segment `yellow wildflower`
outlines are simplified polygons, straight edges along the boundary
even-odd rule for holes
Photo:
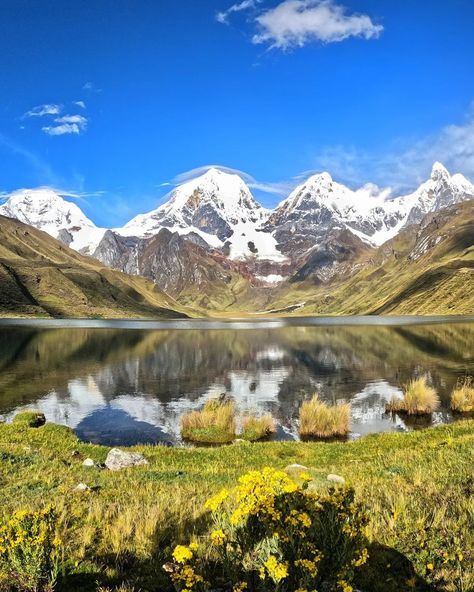
[[[229,495],[229,491],[226,489],[222,489],[219,493],[214,496],[206,501],[205,506],[206,509],[209,509],[214,512],[219,508]]]
[[[193,552],[188,546],[179,545],[175,547],[173,553],[173,557],[177,563],[182,564],[189,560],[193,558]]]
[[[306,559],[301,559],[294,562],[296,567],[300,567],[309,573],[310,575],[315,576],[317,572],[317,568],[316,563],[317,562]]]
[[[221,546],[224,544],[225,540],[225,535],[223,531],[219,529],[220,530],[215,530],[211,533],[210,537],[213,544],[217,546]]]
[[[353,592],[353,590],[352,586],[348,584],[345,580],[341,580],[337,582],[338,586],[338,587],[341,592]]]
[[[265,561],[264,565],[269,576],[276,584],[288,576],[288,567],[286,563],[282,563],[277,561],[276,556],[270,555],[266,561]]]

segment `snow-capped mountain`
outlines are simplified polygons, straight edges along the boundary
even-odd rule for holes
[[[238,175],[227,173],[212,167],[205,174],[181,185],[172,191],[167,202],[158,208],[146,214],[138,215],[123,227],[115,231],[122,236],[135,236],[143,238],[154,236],[163,228],[182,234],[196,233],[204,239],[209,246],[216,248],[224,248],[231,259],[239,259],[254,255],[262,259],[283,260],[283,256],[276,248],[276,241],[272,235],[259,230],[271,213],[265,209],[255,200],[246,184]]]
[[[75,204],[67,201],[50,188],[24,189],[14,192],[0,209],[0,214],[17,219],[49,233],[74,249],[96,257],[105,265],[131,273],[144,274],[158,281],[166,275],[177,284],[181,282],[177,269],[187,270],[182,276],[189,279],[189,261],[184,261],[187,252],[198,258],[202,269],[206,258],[210,266],[218,264],[234,272],[242,262],[241,273],[259,282],[288,277],[304,265],[322,281],[339,272],[341,265],[354,260],[364,250],[383,243],[393,237],[405,226],[420,222],[423,216],[464,200],[474,199],[474,186],[460,174],[451,175],[441,164],[435,163],[430,178],[411,194],[393,198],[390,192],[369,184],[355,191],[333,180],[327,172],[312,176],[298,187],[272,211],[263,208],[254,198],[241,177],[214,168],[174,189],[165,203],[151,212],[137,216],[123,227],[113,230],[96,227]],[[156,250],[156,257],[150,252],[152,248]],[[152,240],[160,234],[160,240]]]
[[[347,229],[367,243],[377,246],[394,237],[404,226],[419,222],[426,214],[465,200],[474,199],[474,186],[460,174],[451,176],[444,166],[439,163],[435,163],[432,170],[431,178],[411,194],[393,199],[389,190],[379,190],[377,186],[369,184],[355,191],[334,181],[327,172],[311,176],[308,180],[296,188],[286,199],[281,202],[269,217],[264,228],[273,233],[282,251],[289,256],[299,255],[323,241],[330,231]]]
[[[399,198],[398,205],[406,214],[406,218],[403,225],[407,225],[420,222],[424,215],[430,212],[434,212],[442,209],[454,204],[474,198],[474,185],[467,180],[463,175],[459,174],[450,175],[447,169],[440,163],[436,162],[433,166],[430,179],[424,183],[413,193]]]
[[[105,233],[105,229],[98,228],[93,222],[86,217],[79,207],[63,198],[55,191],[49,188],[40,188],[36,189],[22,189],[12,193],[6,203],[0,206],[0,215],[16,219],[46,232],[55,238],[57,238],[72,248],[87,254],[92,254]]]

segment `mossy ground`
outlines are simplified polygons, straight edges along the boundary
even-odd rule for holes
[[[69,429],[51,424],[36,429],[14,424],[0,424],[0,519],[18,508],[36,509],[50,503],[58,509],[61,517],[68,576],[59,584],[63,590],[96,590],[99,584],[113,586],[127,582],[138,590],[167,590],[168,583],[161,567],[169,558],[172,546],[205,532],[208,526],[202,503],[222,487],[234,485],[239,475],[251,469],[269,466],[281,469],[294,462],[308,467],[317,487],[328,488],[327,474],[334,473],[343,476],[369,510],[372,557],[362,575],[360,587],[367,592],[433,589],[457,591],[474,589],[474,575],[468,567],[473,565],[474,465],[474,420],[417,432],[372,435],[351,443],[303,443],[299,442],[241,443],[219,448],[172,448],[143,446],[133,448],[146,455],[151,464],[116,473],[82,466],[81,458],[91,457],[99,464],[105,460],[108,448],[79,442]],[[94,488],[89,492],[72,491],[80,481]]]

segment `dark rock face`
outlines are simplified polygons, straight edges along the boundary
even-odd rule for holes
[[[130,274],[134,275],[139,273],[139,254],[143,241],[134,237],[123,237],[108,229],[93,254],[93,256],[107,266]]]
[[[217,236],[219,240],[224,241],[233,235],[233,231],[231,227],[217,212],[210,204],[205,204],[195,211],[190,221],[190,225],[195,227],[204,232]]]
[[[350,271],[356,259],[361,256],[364,252],[368,252],[373,249],[346,229],[343,230],[333,230],[327,236],[325,241],[319,244],[311,250],[307,256],[303,259],[303,263],[296,273],[290,279],[291,282],[298,282],[310,279],[318,283],[327,282],[336,275],[341,273],[345,270]]]
[[[69,231],[65,229],[61,229],[58,233],[58,237],[57,238],[67,246],[69,246],[73,240],[73,236],[72,235]]]
[[[230,271],[233,267],[232,263],[215,251],[198,243],[200,238],[195,235],[190,238],[173,233],[166,229],[162,229],[156,236],[144,241],[139,258],[139,266],[140,274],[151,279],[170,294],[178,294],[187,287],[191,286],[198,287],[206,283],[218,281],[228,281],[230,277]]]

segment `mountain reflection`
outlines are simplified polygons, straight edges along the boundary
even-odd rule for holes
[[[273,328],[247,323],[250,329],[165,329],[39,328],[35,326],[0,326],[0,416],[9,419],[17,410],[33,407],[42,410],[50,421],[69,425],[85,440],[110,444],[145,442],[179,442],[179,419],[182,414],[198,407],[209,397],[226,392],[233,395],[239,408],[271,412],[280,422],[279,437],[296,437],[298,411],[303,399],[316,391],[329,402],[351,400],[354,434],[406,428],[403,422],[384,413],[385,402],[400,391],[400,387],[416,374],[429,373],[441,396],[443,407],[433,418],[434,423],[450,420],[448,397],[458,378],[474,372],[474,323],[440,323],[429,325],[377,326],[305,326],[286,326],[280,322]]]

